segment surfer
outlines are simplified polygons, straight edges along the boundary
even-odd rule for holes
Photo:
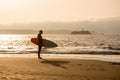
[[[38,58],[41,59],[40,55],[42,47],[43,42],[42,37],[43,32],[44,31],[40,30],[38,36],[37,37],[39,41],[38,46]]]

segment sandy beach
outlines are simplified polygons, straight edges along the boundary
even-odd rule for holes
[[[9,57],[7,58],[3,57],[5,58],[0,58],[0,80],[120,80],[120,63],[118,62],[109,62],[94,60],[89,60],[71,59],[65,59],[55,58],[57,59],[49,58],[42,59],[32,58],[15,58]]]

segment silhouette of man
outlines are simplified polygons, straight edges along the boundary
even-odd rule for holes
[[[37,35],[38,41],[38,58],[41,59],[40,55],[42,47],[43,42],[42,37],[43,32],[44,31],[40,30],[38,36]]]

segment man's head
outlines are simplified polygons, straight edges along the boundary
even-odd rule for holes
[[[43,30],[40,30],[39,33],[42,34],[43,34]]]

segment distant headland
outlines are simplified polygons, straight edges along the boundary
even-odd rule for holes
[[[71,34],[92,34],[90,31],[86,30],[83,30],[79,31],[72,31]]]

